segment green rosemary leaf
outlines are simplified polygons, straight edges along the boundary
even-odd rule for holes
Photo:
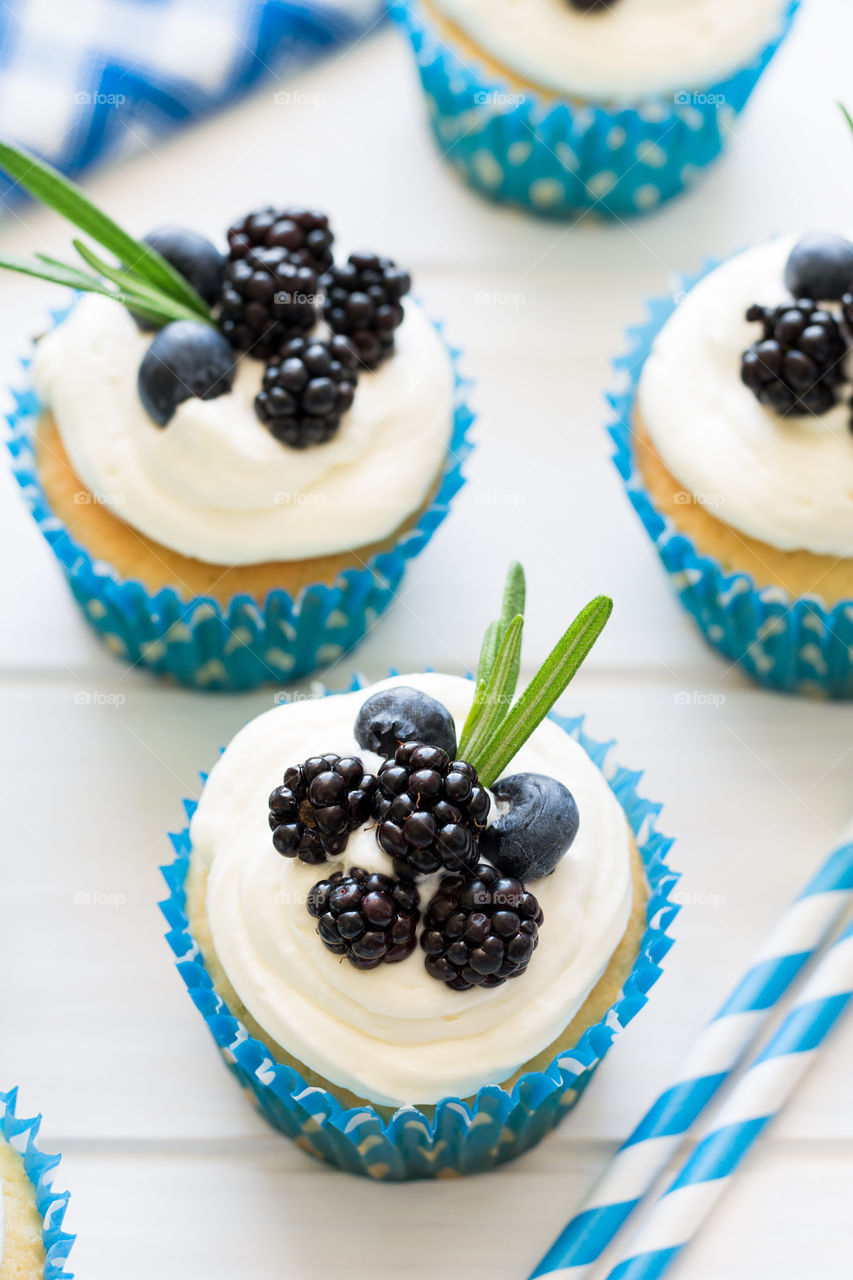
[[[513,619],[519,616],[523,617],[525,601],[525,578],[522,566],[516,562],[512,562],[509,567],[503,597],[501,617],[487,626],[482,645],[477,668],[475,697],[464,726],[459,746],[460,754],[467,759],[465,754],[476,734],[477,740],[481,740],[477,727],[482,708],[482,699],[493,672],[498,653]],[[514,690],[518,680],[521,659],[519,646],[512,679],[512,689]]]
[[[154,305],[144,296],[109,288],[103,280],[89,275],[78,268],[42,254],[37,254],[35,263],[0,255],[0,269],[12,270],[77,290],[91,292],[108,297],[156,325],[161,326],[173,319],[182,318],[185,313],[178,314],[177,305],[170,302]]]
[[[491,786],[550,710],[567,686],[588,654],[609,619],[613,606],[610,597],[598,596],[585,607],[564,634],[510,711],[500,723],[478,754],[476,766],[483,786]]]
[[[472,705],[463,727],[463,731],[458,744],[457,751],[460,758],[467,759],[467,748],[479,717],[488,682],[478,678],[475,683],[475,694]],[[489,624],[496,628],[497,623]]]
[[[480,709],[476,722],[462,753],[464,759],[478,768],[477,760],[486,745],[498,731],[510,709],[518,676],[523,626],[523,617],[518,615],[508,624],[490,679],[482,697]]]
[[[76,287],[85,288],[93,281],[93,277],[75,264],[68,264],[37,251],[34,255],[38,262],[56,270],[57,274],[64,278],[59,283],[76,278],[81,283]],[[104,285],[103,280],[96,280],[97,284]]]
[[[853,132],[853,117],[844,103],[839,102],[838,105],[849,127]]]
[[[122,263],[198,316],[209,320],[209,308],[184,278],[155,250],[134,239],[91,202],[78,187],[53,168],[31,155],[0,140],[0,165],[13,180],[37,199],[63,216],[115,255]]]
[[[37,255],[36,262],[0,254],[0,269],[6,269],[76,289],[82,289],[107,295],[114,296],[113,292],[103,282],[73,266]]]
[[[518,616],[523,618],[525,605],[526,589],[524,570],[518,562],[512,562],[509,568],[504,596],[501,624],[503,634],[505,634],[511,620]],[[521,647],[519,643],[511,679],[510,699],[505,704],[508,712],[511,698],[515,691],[520,673],[521,663]]]
[[[525,575],[522,565],[517,562],[512,562],[509,567],[505,586],[501,619],[501,624],[505,632],[511,621],[517,616],[524,616],[526,589]]]
[[[477,670],[477,683],[486,683],[490,676],[497,654],[500,643],[500,625],[499,621],[494,621],[487,626],[482,643]]]
[[[141,303],[147,303],[152,314],[160,314],[160,323],[184,318],[205,324],[205,319],[165,294],[159,289],[123,269],[114,267],[100,259],[89,247],[79,240],[74,238],[73,245],[85,262],[101,275],[119,286],[122,293],[139,298]],[[207,323],[212,323],[208,316]]]

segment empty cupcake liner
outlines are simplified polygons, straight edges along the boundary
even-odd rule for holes
[[[622,382],[619,389],[606,397],[616,416],[607,429],[615,444],[614,461],[634,507],[657,550],[675,592],[710,643],[762,685],[782,691],[840,698],[853,698],[853,600],[843,601],[828,609],[816,596],[794,597],[777,586],[757,588],[750,574],[726,571],[715,558],[701,553],[671,518],[656,510],[632,455],[632,422],[635,397],[643,366],[655,338],[678,304],[674,296],[649,301],[647,321],[628,330],[629,350],[613,362]],[[682,280],[686,292],[720,263],[710,261],[700,273]]]
[[[52,1189],[52,1173],[60,1162],[61,1156],[44,1154],[36,1144],[42,1116],[23,1120],[15,1115],[17,1088],[7,1092],[0,1091],[0,1135],[22,1156],[26,1174],[34,1189],[37,1210],[43,1220],[42,1239],[46,1256],[43,1280],[73,1280],[73,1274],[65,1270],[68,1255],[75,1238],[63,1230],[63,1222],[69,1200],[68,1192],[58,1193]]]
[[[123,579],[109,563],[94,559],[52,511],[38,477],[34,448],[35,430],[42,407],[32,387],[13,393],[15,407],[7,417],[11,432],[7,442],[12,458],[12,470],[33,516],[60,563],[77,603],[112,653],[130,665],[140,665],[187,686],[209,690],[247,690],[267,682],[280,683],[295,680],[340,659],[360,641],[396,595],[408,562],[422,551],[447,515],[452,500],[464,483],[463,464],[473,446],[467,437],[474,418],[465,398],[471,383],[459,374],[459,350],[450,349],[455,379],[454,420],[447,460],[436,495],[411,529],[404,533],[393,548],[371,557],[364,566],[345,570],[332,586],[320,583],[307,587],[295,598],[283,589],[275,589],[262,601],[237,593],[226,607],[207,596],[185,599],[169,586],[153,594],[137,581]],[[52,314],[54,323],[60,323],[69,308]]]
[[[529,1071],[509,1091],[497,1086],[483,1087],[472,1101],[448,1096],[427,1114],[414,1105],[400,1108],[389,1121],[370,1105],[346,1109],[329,1090],[308,1084],[297,1071],[276,1062],[264,1045],[250,1036],[215,990],[187,920],[185,883],[192,852],[188,827],[171,837],[176,859],[163,869],[170,896],[160,905],[169,924],[167,938],[191,998],[202,1015],[230,1071],[266,1119],[306,1151],[348,1171],[386,1182],[484,1172],[530,1149],[574,1107],[614,1039],[645,1004],[673,941],[670,928],[679,908],[669,897],[679,878],[665,863],[672,842],[656,829],[661,806],[642,798],[637,789],[643,774],[623,768],[612,760],[613,743],[600,743],[585,735],[582,718],[553,717],[557,722],[580,743],[603,773],[625,812],[641,852],[650,889],[646,927],[639,954],[618,1001],[599,1022],[586,1029],[573,1051],[559,1053],[545,1071]],[[191,819],[197,802],[185,800],[186,818]]]
[[[411,40],[436,141],[445,158],[478,190],[490,198],[563,219],[592,208],[607,218],[649,212],[692,183],[722,151],[736,119],[792,23],[800,0],[790,0],[762,53],[721,82],[710,86],[685,86],[682,91],[631,102],[596,103],[540,95],[528,87],[505,83],[444,41],[421,0],[392,0],[391,11]]]

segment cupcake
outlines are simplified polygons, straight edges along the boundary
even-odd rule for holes
[[[670,943],[666,931],[676,909],[666,900],[674,879],[663,863],[669,843],[654,830],[656,808],[637,796],[638,775],[609,765],[609,749],[586,739],[580,723],[544,719],[605,623],[611,603],[601,597],[584,610],[526,690],[513,702],[519,667],[524,581],[514,568],[502,619],[489,629],[476,681],[440,674],[394,676],[368,688],[278,706],[244,727],[208,775],[188,830],[173,838],[178,858],[165,872],[172,892],[164,908],[181,974],[232,1072],[269,1121],[313,1154],[380,1180],[485,1170],[528,1149],[574,1105],[615,1035],[641,1007]]]
[[[41,1118],[22,1120],[15,1115],[17,1089],[6,1093],[0,1092],[0,1280],[73,1280],[64,1267],[74,1237],[61,1230],[69,1195],[53,1191],[51,1173],[59,1162],[59,1157],[44,1155],[35,1145]]]
[[[229,228],[227,254],[194,231],[167,226],[139,241],[88,220],[75,189],[62,211],[105,244],[126,266],[116,270],[76,240],[86,268],[40,261],[20,267],[76,287],[84,294],[36,345],[31,382],[11,420],[16,476],[87,617],[119,656],[200,688],[241,688],[299,677],[349,651],[395,595],[407,561],[425,546],[459,487],[471,415],[463,403],[453,355],[410,292],[410,276],[389,258],[363,253],[337,256],[327,216],[302,208],[266,208],[242,217]],[[0,162],[16,177],[16,153],[0,148]]]
[[[853,449],[848,360],[853,314],[853,242],[837,234],[811,232],[801,237],[782,237],[740,253],[706,273],[677,304],[671,301],[653,304],[651,323],[635,333],[632,351],[622,362],[630,374],[628,392],[612,399],[620,417],[613,429],[619,466],[630,495],[684,603],[710,642],[764,685],[789,691],[853,697]]]
[[[443,155],[481,192],[495,199],[549,215],[568,217],[589,209],[618,217],[651,210],[692,182],[721,151],[732,126],[791,23],[799,0],[579,0],[395,0],[392,9],[411,39],[427,101],[431,124]]]

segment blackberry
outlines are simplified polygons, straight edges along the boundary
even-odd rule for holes
[[[365,367],[372,370],[393,351],[395,329],[403,322],[401,300],[411,288],[411,277],[390,260],[373,254],[350,254],[347,263],[333,266],[321,279],[320,286],[324,296],[323,316],[333,332],[349,336]]]
[[[307,903],[310,914],[318,920],[318,932],[325,945],[335,953],[345,956],[358,969],[372,969],[383,963],[395,963],[406,959],[415,950],[417,925],[419,918],[419,894],[415,887],[379,873],[371,874],[359,867],[351,867],[348,872],[337,871],[328,880],[320,881],[310,890]]]
[[[275,438],[294,448],[304,448],[326,442],[337,433],[342,415],[352,404],[356,386],[358,361],[347,339],[334,335],[328,342],[317,339],[300,337],[290,339],[266,366],[261,389],[255,399],[255,412]]]
[[[323,213],[298,207],[276,208],[268,206],[246,214],[229,228],[227,235],[231,261],[245,258],[251,249],[276,247],[286,250],[292,260],[319,273],[329,269],[333,260],[331,249],[334,237],[329,227],[329,218]]]
[[[611,8],[616,0],[569,0],[571,7],[583,13],[602,12],[607,8]]]
[[[480,785],[476,770],[465,761],[452,760],[443,749],[414,742],[400,744],[392,758],[384,762],[378,773],[378,787],[373,800],[373,813],[378,822],[377,837],[380,848],[393,858],[397,874],[406,880],[440,871],[471,871],[476,866],[479,834],[486,822],[490,805],[489,793]]]
[[[495,987],[524,972],[538,943],[539,929],[544,920],[540,904],[519,879],[502,875],[487,863],[479,863],[473,879],[460,876],[445,877],[425,910],[421,945],[426,955],[425,965],[429,974],[455,990],[464,991],[476,986]]]
[[[297,264],[282,246],[250,248],[244,256],[230,261],[226,267],[222,295],[220,328],[233,347],[260,359],[266,359],[276,353],[288,339],[312,329],[316,322],[317,273],[310,267]]]
[[[371,815],[371,803],[377,787],[377,778],[365,772],[362,762],[358,757],[342,758],[334,754],[309,758],[304,763],[286,768],[282,785],[273,790],[269,798],[269,822],[273,832],[273,846],[285,857],[298,857],[305,863],[316,864],[341,854],[347,845],[350,832],[365,823]]]
[[[842,362],[847,348],[838,322],[832,314],[807,298],[775,307],[751,306],[746,314],[746,319],[763,325],[763,337],[742,355],[741,379],[762,404],[782,415],[824,414],[836,403],[838,385],[846,380]]]

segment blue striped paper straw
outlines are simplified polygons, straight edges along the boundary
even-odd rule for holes
[[[555,1280],[579,1280],[608,1247],[655,1182],[695,1122],[757,1038],[769,1011],[788,991],[810,959],[836,929],[853,894],[853,833],[847,832],[844,843],[832,853],[780,919],[755,961],[699,1037],[676,1082],[661,1094],[625,1142],[584,1203],[531,1274],[530,1280],[548,1276]]]
[[[735,1086],[715,1118],[711,1130],[704,1136],[666,1192],[660,1197],[632,1243],[630,1253],[609,1272],[608,1280],[656,1280],[668,1269],[699,1230],[726,1189],[735,1171],[771,1120],[780,1112],[812,1065],[822,1045],[853,999],[853,923],[820,961],[770,1041]]]

